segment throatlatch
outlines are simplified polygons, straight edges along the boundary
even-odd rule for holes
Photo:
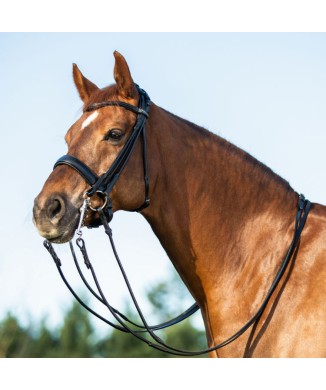
[[[153,331],[166,328],[184,320],[198,310],[198,306],[195,302],[188,310],[171,320],[161,324],[152,326],[148,324],[139,306],[119,257],[113,240],[112,231],[109,225],[113,215],[110,194],[121,173],[126,165],[133,151],[140,134],[142,132],[144,177],[145,189],[145,200],[142,206],[132,211],[139,211],[149,206],[149,184],[147,170],[147,159],[145,125],[149,112],[150,100],[146,92],[137,86],[139,94],[139,108],[120,101],[112,101],[95,103],[86,110],[90,111],[109,106],[120,106],[137,114],[137,120],[134,128],[129,138],[109,170],[101,176],[96,175],[88,166],[73,156],[65,155],[58,160],[54,167],[64,164],[73,168],[82,176],[91,187],[86,193],[83,205],[80,211],[80,220],[78,226],[76,243],[82,255],[86,266],[90,271],[96,286],[97,293],[88,283],[80,267],[72,242],[69,243],[72,255],[78,272],[85,285],[92,295],[106,307],[119,324],[114,324],[93,310],[85,303],[79,297],[70,285],[62,272],[62,263],[50,242],[45,240],[44,245],[52,257],[60,275],[67,287],[79,303],[91,313],[109,325],[123,332],[131,334],[148,345],[158,350],[179,356],[194,356],[204,354],[221,348],[229,344],[238,338],[253,324],[258,321],[283,275],[298,245],[310,208],[311,204],[303,195],[299,195],[299,202],[295,220],[293,239],[268,292],[256,313],[239,331],[221,343],[200,351],[188,351],[175,348],[166,344]],[[111,305],[103,293],[95,272],[87,252],[85,241],[82,237],[82,229],[86,213],[89,208],[99,214],[99,223],[90,227],[97,227],[103,225],[106,234],[109,238],[113,253],[124,279],[131,297],[142,323],[138,324],[130,320]],[[103,206],[95,209],[91,207],[90,199],[96,193],[103,198]],[[151,341],[144,337],[145,332],[155,341]]]

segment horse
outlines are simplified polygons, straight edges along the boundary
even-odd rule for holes
[[[112,212],[120,210],[133,211],[143,204],[147,189],[150,200],[149,206],[138,210],[148,222],[177,271],[201,310],[209,348],[220,343],[236,331],[254,315],[270,287],[291,242],[299,195],[290,184],[249,154],[210,131],[173,114],[151,102],[146,127],[148,186],[144,188],[144,167],[142,142],[137,141],[129,160],[110,193]],[[326,246],[324,239],[326,232],[326,209],[323,205],[312,203],[298,244],[290,257],[289,264],[258,320],[233,342],[216,351],[210,351],[210,357],[326,357],[326,311],[323,306],[326,295]],[[114,83],[102,89],[85,77],[76,64],[73,64],[73,80],[83,104],[83,114],[69,129],[65,137],[69,155],[84,162],[98,177],[112,165],[131,134],[137,115],[123,106],[138,106],[139,90],[134,82],[127,62],[119,52],[114,51]],[[72,239],[79,223],[81,206],[89,186],[85,179],[69,166],[63,164],[57,166],[49,176],[34,203],[33,219],[39,234],[52,243],[65,243]],[[103,206],[103,200],[99,194],[93,194],[91,199],[94,211],[88,212],[83,224],[90,226],[99,219],[96,210]],[[101,104],[117,100],[121,105]]]

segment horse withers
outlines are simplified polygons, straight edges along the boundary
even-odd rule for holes
[[[256,313],[268,291],[291,244],[299,199],[298,195],[287,182],[245,152],[214,134],[151,103],[146,126],[146,162],[149,179],[148,194],[151,205],[139,211],[151,226],[184,282],[200,307],[206,330],[208,346],[219,344],[240,328]],[[326,325],[326,313],[324,307],[326,268],[326,246],[323,239],[326,226],[326,207],[313,203],[304,229],[287,267],[262,314],[239,338],[215,352],[211,352],[211,357],[325,357],[326,343],[324,336]],[[124,57],[115,51],[114,84],[102,89],[84,77],[76,65],[73,66],[74,83],[84,104],[82,116],[71,126],[65,137],[68,148],[67,154],[85,163],[97,178],[102,176],[113,165],[133,133],[138,113],[125,109],[124,104],[138,108],[139,90],[134,83]],[[50,242],[64,243],[72,239],[80,219],[80,209],[90,185],[77,171],[66,165],[58,165],[49,176],[34,204],[34,222],[40,234]],[[134,211],[143,204],[146,191],[144,184],[144,152],[142,142],[137,140],[128,160],[109,194],[113,212],[120,210]],[[98,222],[98,212],[90,211],[83,222],[87,226]],[[93,209],[103,207],[103,200],[98,192],[91,195]],[[122,105],[99,105],[94,109],[89,109],[97,104],[110,101],[121,102]]]

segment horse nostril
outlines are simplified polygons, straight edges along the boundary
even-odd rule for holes
[[[56,197],[56,198],[49,202],[49,205],[47,210],[49,218],[52,219],[58,219],[62,217],[65,211],[65,207],[63,199],[59,198],[61,197]]]
[[[59,200],[55,199],[53,202],[53,204],[50,211],[52,217],[54,217],[60,212],[61,208],[61,204]]]

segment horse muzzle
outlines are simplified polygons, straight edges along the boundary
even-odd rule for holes
[[[36,198],[34,202],[33,215],[33,221],[40,235],[50,241],[56,243],[63,243],[69,241],[73,235],[78,223],[79,209],[70,202],[67,197],[62,194],[57,193],[45,198],[41,192]]]

